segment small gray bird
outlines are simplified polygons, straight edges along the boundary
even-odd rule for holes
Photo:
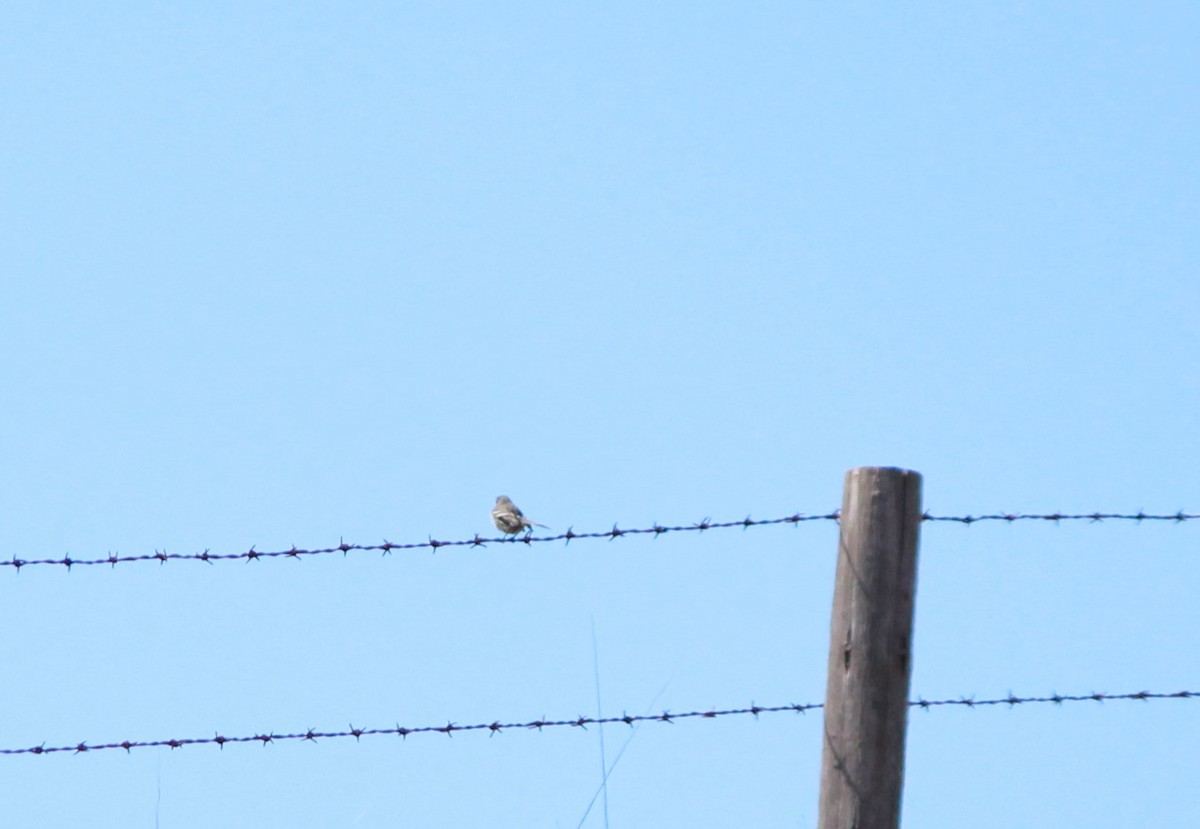
[[[491,514],[496,527],[506,534],[516,534],[528,528],[535,526],[549,529],[546,525],[534,522],[525,517],[521,510],[505,494],[497,497]]]

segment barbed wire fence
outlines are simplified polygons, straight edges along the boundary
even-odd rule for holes
[[[342,541],[334,546],[260,551],[253,546],[242,552],[170,553],[166,551],[128,555],[113,553],[101,558],[24,558],[14,555],[0,564],[17,572],[28,566],[91,567],[139,562],[198,561],[210,563],[241,560],[245,562],[371,552],[387,555],[395,551],[438,550],[444,548],[478,548],[494,545],[565,543],[630,537],[740,529],[819,522],[841,522],[840,510],[814,514],[798,513],[775,518],[714,521],[707,518],[690,524],[666,525],[656,523],[643,527],[580,532],[569,529],[562,533],[539,536],[525,535],[444,540],[428,537],[424,542],[359,544]],[[0,755],[79,754],[116,749],[179,748],[202,745],[253,744],[267,745],[290,741],[315,743],[320,740],[372,737],[479,732],[493,736],[509,731],[524,731],[624,724],[630,726],[652,722],[668,724],[680,721],[781,713],[803,714],[825,708],[824,702],[764,706],[753,704],[744,707],[651,714],[493,722],[461,725],[449,720],[445,725],[402,726],[335,730],[255,733],[251,735],[173,738],[48,745],[19,748],[0,748]],[[1004,523],[1120,522],[1180,524],[1200,519],[1200,513],[1150,513],[1140,510],[1135,512],[1037,513],[999,513],[944,515],[922,512],[920,522],[951,523],[968,526],[983,522]],[[926,711],[949,707],[972,709],[1001,706],[1120,701],[1190,700],[1200,698],[1200,690],[1159,692],[1143,691],[1123,693],[1053,694],[1042,696],[1008,696],[982,699],[964,697],[928,700],[919,698],[907,702],[908,707]]]

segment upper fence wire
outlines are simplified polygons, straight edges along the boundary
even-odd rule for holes
[[[767,526],[838,520],[840,514],[836,511],[814,514],[797,513],[777,518],[755,519],[748,516],[740,520],[718,522],[705,519],[691,524],[677,525],[655,524],[649,527],[621,528],[615,523],[610,530],[583,532],[568,531],[545,536],[534,536],[530,533],[504,537],[483,537],[476,533],[471,539],[438,540],[431,537],[421,542],[395,543],[385,540],[376,544],[360,544],[341,541],[333,546],[303,549],[295,546],[285,550],[259,551],[253,546],[242,552],[214,553],[207,549],[199,553],[170,553],[162,549],[149,553],[125,555],[112,553],[100,558],[75,558],[69,555],[58,558],[22,558],[16,555],[0,561],[0,565],[17,571],[28,566],[61,566],[68,570],[76,566],[116,565],[137,562],[192,560],[210,563],[237,560],[247,561],[316,556],[355,552],[378,552],[388,554],[394,551],[462,547],[483,547],[489,544],[539,544],[560,541],[614,539],[631,536],[648,535],[655,537],[665,534]],[[1140,511],[1128,513],[1097,512],[1085,513],[992,513],[976,515],[941,515],[925,512],[922,517],[925,522],[956,523],[967,526],[982,522],[1012,523],[1029,521],[1055,523],[1080,521],[1094,523],[1109,521],[1181,523],[1200,519],[1200,514],[1178,511],[1174,513],[1149,513]]]

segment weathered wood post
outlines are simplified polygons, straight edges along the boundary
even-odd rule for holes
[[[922,519],[920,474],[896,468],[860,467],[846,473],[840,528],[824,717],[824,735],[818,829],[899,829],[912,648],[912,635],[919,527]]]

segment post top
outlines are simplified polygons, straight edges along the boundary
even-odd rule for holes
[[[921,473],[911,470],[899,467],[889,466],[859,466],[848,470],[847,475],[854,474],[882,474],[886,473],[920,477]]]

